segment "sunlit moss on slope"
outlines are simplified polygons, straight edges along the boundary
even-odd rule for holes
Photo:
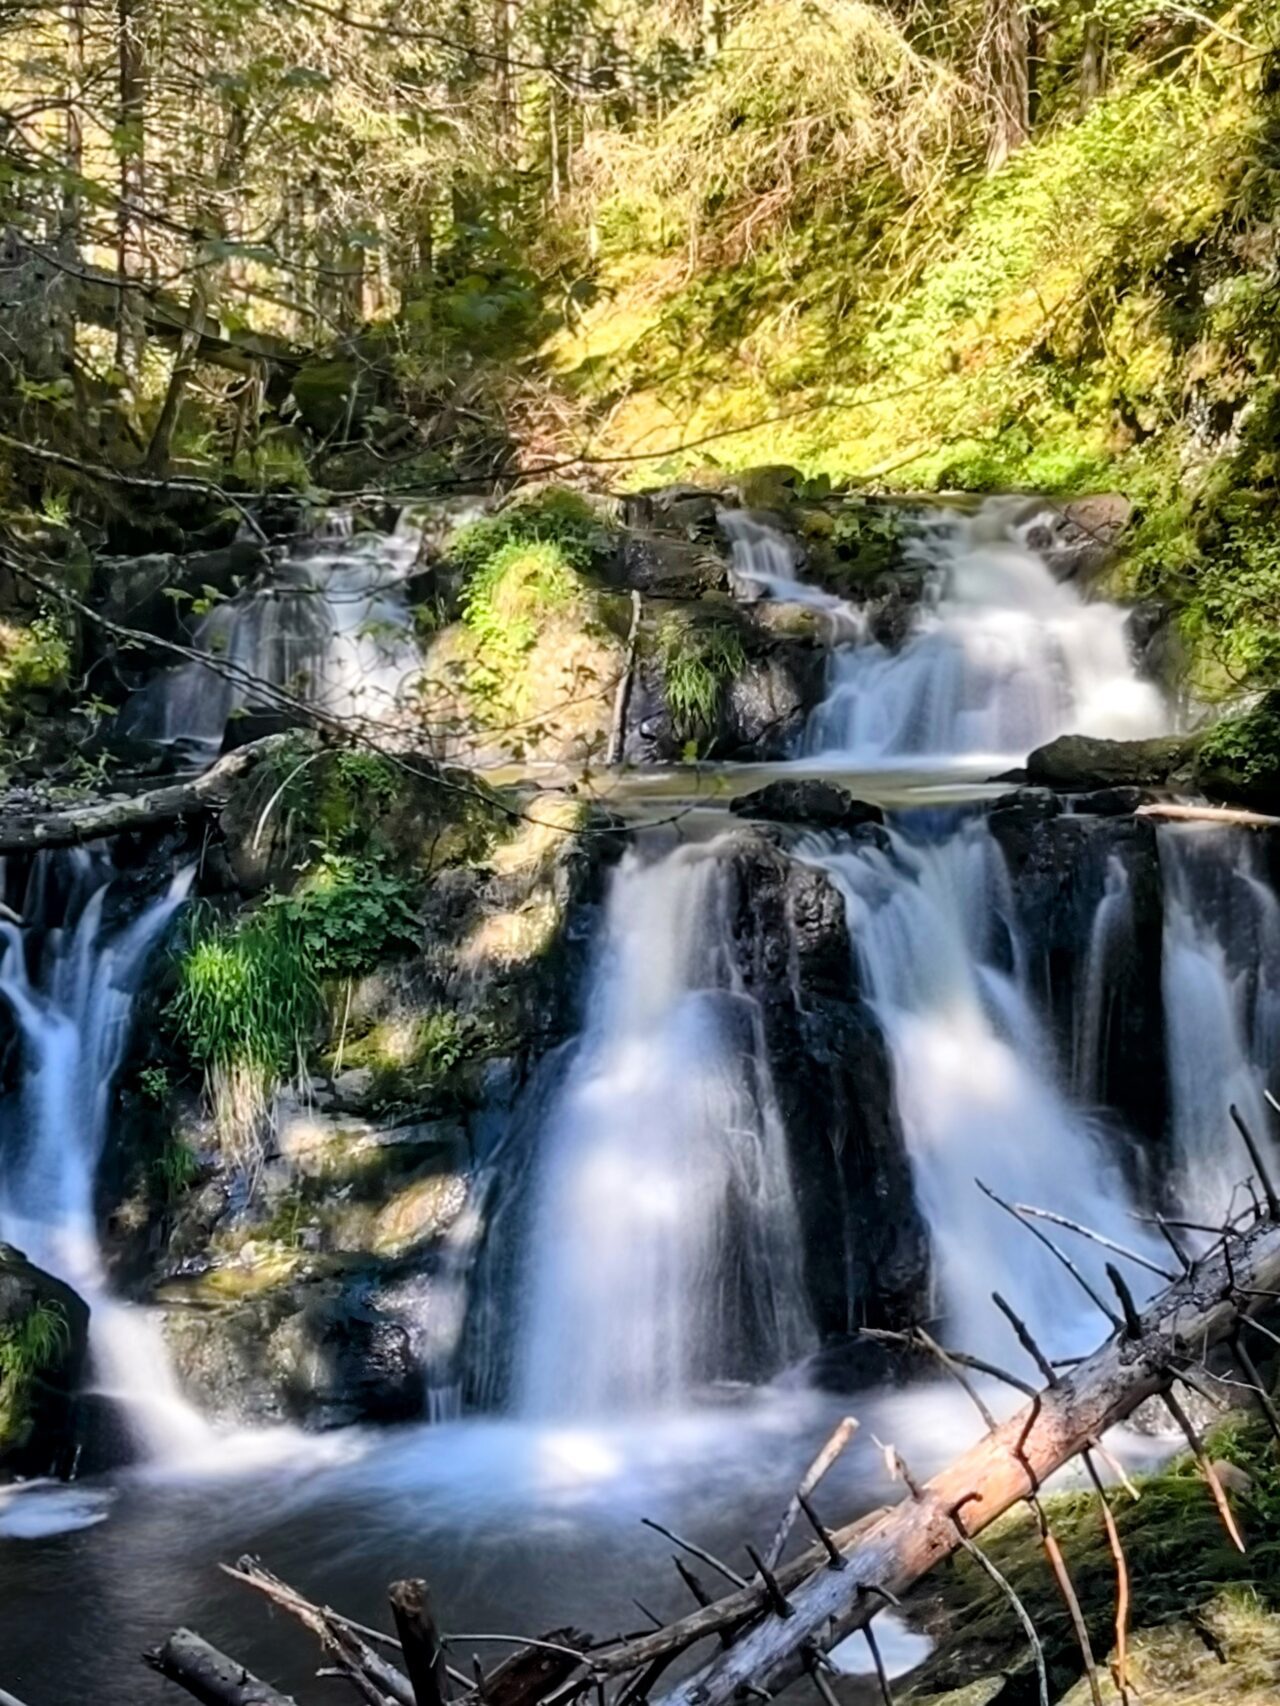
[[[939,188],[929,193],[880,170],[877,207],[853,207],[827,147],[808,178],[803,220],[760,206],[750,242],[676,268],[657,251],[649,268],[618,260],[619,299],[607,299],[556,353],[571,382],[609,408],[609,447],[648,448],[785,416],[716,444],[710,453],[735,464],[782,459],[841,478],[880,473],[911,484],[1028,485],[1061,489],[1100,478],[1110,460],[1177,419],[1183,410],[1187,332],[1168,275],[1179,256],[1227,219],[1265,122],[1256,100],[1260,64],[1213,32],[1156,67],[1131,64],[1124,81],[1079,120],[1065,117],[993,177],[985,177],[959,123],[956,142],[933,153]],[[753,59],[754,76],[765,87],[787,67],[787,50],[764,43]],[[610,204],[617,229],[629,241],[654,222],[622,219],[620,188]],[[621,308],[621,324],[643,328],[624,343],[609,340]],[[658,136],[660,150],[683,122],[678,108]],[[826,114],[815,101],[807,122],[819,130]]]

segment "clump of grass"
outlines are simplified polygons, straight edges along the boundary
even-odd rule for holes
[[[566,608],[572,602],[577,584],[573,566],[562,545],[552,540],[530,543],[513,540],[499,547],[472,575],[463,592],[463,620],[479,646],[482,663],[495,672],[514,663],[536,643],[539,618],[549,611]]]
[[[740,634],[732,623],[725,621],[693,621],[674,614],[665,618],[658,629],[657,646],[665,687],[666,699],[676,739],[695,748],[714,739],[727,685],[744,669],[746,661]]]
[[[466,524],[453,535],[447,550],[448,557],[464,574],[464,588],[473,577],[486,570],[498,553],[513,545],[554,545],[564,563],[580,571],[589,568],[595,555],[608,545],[608,531],[587,498],[568,488],[550,487],[514,501],[498,512]]]
[[[22,1319],[0,1327],[0,1446],[19,1434],[27,1423],[33,1388],[38,1380],[61,1362],[70,1348],[70,1329],[63,1309],[55,1302],[41,1299]]]
[[[193,913],[179,967],[179,984],[168,1013],[192,1060],[205,1069],[219,1139],[246,1171],[253,1172],[268,1124],[275,1086],[300,1066],[324,1008],[323,984],[330,979],[355,977],[413,939],[416,921],[410,898],[413,886],[377,861],[325,851],[291,894],[271,896],[256,912],[230,921],[204,909]]]

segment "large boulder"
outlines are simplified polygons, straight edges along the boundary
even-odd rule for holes
[[[1167,1092],[1161,972],[1163,941],[1162,882],[1154,823],[1125,811],[1118,790],[1072,802],[1100,809],[1065,811],[1050,790],[1023,790],[996,803],[987,820],[1007,863],[1027,974],[1042,1011],[1047,1014],[1079,1100],[1118,1111],[1126,1129],[1157,1145],[1165,1138]]]
[[[1055,503],[1037,499],[1023,518],[1023,535],[1029,545],[1044,557],[1057,579],[1087,585],[1110,563],[1120,538],[1132,519],[1134,505],[1120,493],[1096,494]]]
[[[1196,740],[1179,736],[1123,741],[1068,733],[1033,751],[1026,761],[1026,778],[1029,783],[1067,791],[1084,791],[1121,786],[1151,787],[1169,784],[1187,771],[1195,752]]]
[[[187,1392],[211,1416],[247,1425],[287,1419],[315,1429],[409,1420],[421,1415],[425,1398],[425,1374],[410,1315],[396,1305],[374,1276],[357,1274],[352,1277],[300,1278],[216,1307],[189,1307],[170,1310],[165,1329],[176,1370]]]
[[[630,532],[623,537],[620,561],[620,579],[623,586],[654,598],[696,599],[709,592],[726,590],[728,583],[728,567],[724,556],[703,542],[654,532]]]
[[[10,1246],[0,1244],[0,1469],[28,1476],[67,1472],[73,1456],[75,1416],[74,1397],[87,1358],[89,1307],[68,1285],[41,1270]]]

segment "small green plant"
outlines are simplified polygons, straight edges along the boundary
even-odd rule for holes
[[[0,1444],[15,1434],[26,1424],[34,1383],[66,1357],[71,1342],[70,1329],[63,1309],[55,1302],[41,1300],[19,1321],[0,1327]]]
[[[167,1142],[153,1163],[153,1169],[166,1203],[172,1204],[186,1192],[200,1174],[199,1160],[190,1146],[175,1136]]]
[[[527,543],[513,540],[499,547],[470,578],[463,592],[463,620],[478,644],[482,665],[498,678],[536,643],[539,617],[551,610],[562,609],[571,602],[575,588],[574,570],[561,545],[553,541]]]
[[[144,1067],[138,1074],[138,1086],[141,1093],[147,1100],[157,1105],[161,1105],[167,1100],[172,1088],[170,1075],[168,1067],[162,1064]]]
[[[324,850],[292,893],[270,898],[263,911],[279,919],[284,936],[293,943],[313,978],[355,977],[393,951],[407,947],[416,940],[417,918],[412,904],[413,884],[376,861]]]
[[[666,698],[676,738],[684,743],[709,741],[714,735],[727,685],[744,669],[746,661],[740,634],[728,621],[695,622],[676,615],[666,617],[658,630],[658,650],[666,691]]]

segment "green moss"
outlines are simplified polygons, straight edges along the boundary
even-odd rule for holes
[[[71,662],[70,643],[64,626],[54,614],[42,614],[25,626],[0,623],[0,723],[11,725],[31,708],[31,700],[38,696],[48,696],[65,690],[68,684]]]
[[[611,535],[592,505],[582,494],[566,488],[550,487],[513,501],[500,511],[467,524],[454,533],[447,547],[447,557],[464,573],[464,585],[485,570],[500,552],[513,545],[554,545],[563,563],[581,571],[589,568],[595,556],[609,546]]]
[[[376,1022],[364,1035],[342,1044],[342,1067],[370,1071],[373,1077],[368,1100],[377,1108],[419,1106],[460,1090],[459,1072],[489,1051],[493,1041],[489,1028],[477,1018],[449,1009],[437,1009],[424,1014]]]
[[[725,620],[696,620],[673,614],[663,619],[657,634],[657,650],[663,673],[666,700],[677,740],[687,744],[704,745],[714,738],[727,685],[746,667],[741,635],[735,625]]]

